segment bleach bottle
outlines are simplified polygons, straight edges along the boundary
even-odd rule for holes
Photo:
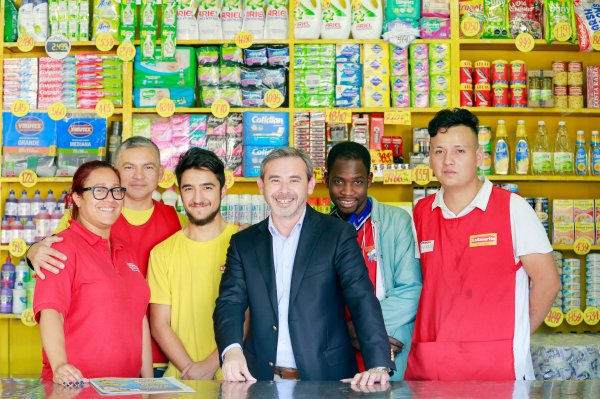
[[[355,39],[379,39],[382,33],[383,21],[383,7],[382,0],[356,0],[352,2],[352,10],[351,14],[352,18],[351,27],[352,37]]]
[[[321,35],[321,39],[348,39],[350,34],[351,26],[351,4],[350,0],[323,0],[322,5],[322,12]]]
[[[298,0],[295,2],[294,15],[294,34],[296,39],[318,39],[319,37],[321,27],[322,13],[321,0]]]

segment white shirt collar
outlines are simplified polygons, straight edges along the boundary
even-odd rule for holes
[[[273,237],[277,237],[288,238],[279,232],[279,231],[276,227],[273,222],[272,217],[268,217],[268,228]],[[295,231],[299,231],[302,227],[303,222],[305,218],[306,212],[306,207],[305,207],[298,221],[292,230],[290,234],[290,237]]]
[[[448,208],[443,199],[444,197],[444,191],[443,186],[436,194],[436,196],[432,204],[432,211],[437,207],[441,208],[444,217],[448,219],[461,217],[466,215],[471,212],[474,208],[478,208],[485,212],[491,195],[493,184],[485,177],[480,175],[479,179],[484,182],[477,194],[468,206],[466,206],[462,211],[457,214],[455,214]]]

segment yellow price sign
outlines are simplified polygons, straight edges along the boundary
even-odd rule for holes
[[[371,163],[374,164],[393,164],[393,154],[391,150],[370,150],[371,159]]]
[[[549,326],[550,327],[555,328],[561,325],[564,319],[564,315],[561,310],[561,309],[556,307],[552,307],[544,320],[545,324]]]
[[[429,184],[433,175],[433,171],[429,166],[425,165],[417,165],[413,170],[413,180],[416,184],[421,185],[425,185]]]
[[[600,31],[596,31],[592,36],[590,40],[592,48],[597,51],[600,51]]]
[[[32,50],[34,46],[34,41],[33,37],[27,34],[19,34],[19,36],[17,40],[17,48],[22,52],[28,52]]]
[[[518,34],[515,40],[516,49],[522,52],[529,52],[533,50],[535,45],[535,41],[532,35],[526,32]]]
[[[253,45],[254,41],[254,37],[253,36],[250,32],[246,31],[241,31],[236,34],[235,39],[235,45],[243,49],[244,49],[248,48]]]
[[[36,325],[37,323],[35,320],[35,316],[34,312],[32,308],[26,308],[21,315],[21,321],[24,325],[28,327],[32,327]]]
[[[233,173],[231,170],[225,170],[225,185],[227,188],[228,189],[232,188],[234,186],[235,180]]]
[[[167,98],[162,98],[164,99],[159,100],[156,106],[156,111],[159,116],[164,117],[168,117],[172,116],[175,112],[175,104],[172,100]]]
[[[597,307],[589,306],[591,307],[587,307],[583,313],[585,323],[591,326],[593,326],[599,323],[600,319],[600,311]]]
[[[591,241],[587,238],[583,237],[579,237],[573,244],[573,251],[578,255],[586,255],[590,252],[591,248]]]
[[[24,116],[29,112],[30,108],[29,103],[24,100],[21,99],[14,101],[11,106],[11,112],[14,116],[18,117],[22,117]]]
[[[57,121],[62,119],[66,117],[67,110],[66,106],[61,102],[54,102],[48,109],[48,114],[51,119]]]
[[[28,188],[32,187],[36,185],[38,181],[38,177],[37,175],[33,170],[29,169],[24,169],[26,170],[22,170],[19,174],[19,183],[24,187]]]
[[[99,101],[96,105],[95,110],[98,116],[102,118],[107,118],[111,117],[114,113],[115,107],[114,109],[114,104],[109,100],[104,99]]]
[[[264,96],[264,101],[266,106],[270,108],[276,108],[280,107],[283,103],[284,99],[283,95],[280,90],[276,89],[270,89],[268,90],[267,90]]]
[[[130,43],[121,43],[117,48],[117,55],[123,62],[127,62],[131,61],[135,58],[136,52],[135,46],[134,46]]]
[[[324,172],[322,168],[314,168],[313,171],[313,175],[315,179],[316,183],[323,183],[324,181]]]
[[[162,177],[158,184],[158,186],[164,189],[167,189],[173,186],[176,182],[176,177],[172,170],[165,169]]]
[[[222,99],[217,99],[212,103],[211,108],[211,112],[215,117],[220,118],[224,118],[229,114],[230,110],[230,105],[226,100]]]
[[[560,22],[553,27],[553,34],[557,41],[564,42],[570,39],[572,35],[571,25],[567,22]]]
[[[345,123],[347,124],[352,123],[352,111],[349,109],[331,108],[326,109],[325,121],[328,123]]]
[[[580,309],[572,309],[567,312],[567,313],[565,317],[566,322],[570,325],[572,326],[576,326],[582,323],[584,318],[583,313]]]
[[[393,185],[405,185],[412,184],[412,171],[409,169],[404,169],[400,170],[383,170],[383,183],[384,185],[388,184]]]
[[[464,36],[469,38],[476,36],[480,32],[481,28],[481,23],[477,18],[473,17],[466,17],[462,19],[460,24],[460,28]]]
[[[23,239],[19,238],[13,238],[9,243],[9,252],[11,256],[16,257],[21,257],[26,253],[27,247],[26,243]]]
[[[397,125],[411,125],[411,113],[407,110],[395,110],[391,111],[386,111],[384,114],[384,124]]]
[[[114,46],[114,39],[112,35],[107,33],[100,33],[96,38],[95,44],[96,44],[97,49],[103,52],[110,51]]]

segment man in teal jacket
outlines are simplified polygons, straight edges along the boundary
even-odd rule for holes
[[[391,354],[395,359],[397,370],[391,379],[399,381],[403,378],[411,343],[416,311],[422,286],[422,277],[419,263],[415,256],[411,217],[407,212],[399,208],[381,204],[373,198],[368,196],[368,189],[372,182],[369,151],[362,145],[352,142],[343,142],[334,146],[328,154],[326,179],[331,199],[335,206],[332,215],[353,224],[357,231],[358,239],[375,293],[380,302],[391,348]],[[349,312],[347,312],[348,328],[356,349],[359,368],[363,365]]]

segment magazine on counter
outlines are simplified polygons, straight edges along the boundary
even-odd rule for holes
[[[141,394],[180,393],[193,393],[196,391],[172,377],[166,377],[164,378],[95,378],[90,380],[91,385],[102,395],[118,395]]]

